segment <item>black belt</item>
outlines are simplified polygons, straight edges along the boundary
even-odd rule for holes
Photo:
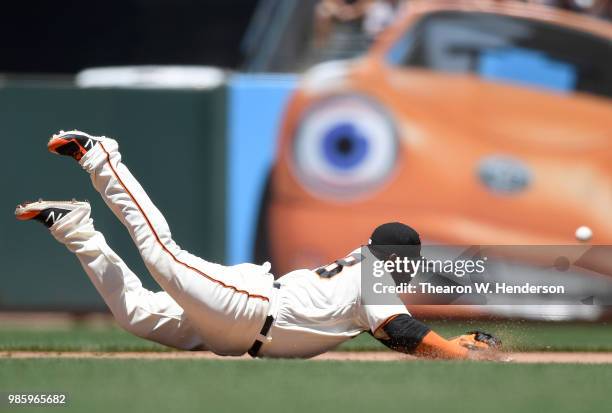
[[[266,318],[261,330],[260,333],[261,336],[267,336],[268,333],[273,323],[274,319],[273,315],[268,315]],[[262,340],[257,339],[248,351],[248,354],[254,358],[257,356],[263,344]],[[274,281],[273,287],[280,290],[280,283]]]

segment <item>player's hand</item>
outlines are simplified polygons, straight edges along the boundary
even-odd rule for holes
[[[500,350],[502,343],[500,339],[488,333],[480,331],[470,331],[463,335],[450,339],[449,341],[473,351]]]
[[[480,331],[470,331],[463,335],[457,337],[450,340],[456,344],[468,349],[468,359],[472,360],[491,361],[498,361],[507,362],[511,361],[509,355],[500,351],[502,344],[500,339],[488,333]]]

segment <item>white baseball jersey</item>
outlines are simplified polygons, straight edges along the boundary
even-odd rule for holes
[[[155,293],[144,289],[139,279],[107,244],[102,234],[95,230],[88,206],[78,208],[56,222],[50,229],[55,238],[76,254],[83,267],[120,325],[127,330],[141,337],[180,349],[208,349],[223,355],[242,355],[259,339],[264,342],[258,355],[270,357],[308,357],[322,353],[366,330],[375,331],[393,315],[409,313],[399,299],[390,305],[369,305],[361,299],[360,264],[345,267],[336,275],[326,278],[310,270],[294,271],[280,278],[281,289],[274,288],[269,266],[247,264],[224,266],[208,262],[181,249],[172,239],[168,224],[137,181],[122,162],[117,143],[105,137],[82,157],[80,164],[91,176],[92,183],[107,204],[128,230],[151,274],[164,291]],[[265,338],[259,334],[268,315],[274,316],[274,324]]]
[[[361,295],[361,263],[350,266],[344,266],[340,272],[328,278],[320,276],[315,271],[303,269],[288,273],[279,279],[281,286],[278,292],[278,308],[275,314],[275,322],[270,331],[269,337],[260,350],[260,355],[271,357],[310,357],[327,351],[365,331],[376,332],[379,337],[385,337],[385,333],[378,328],[397,314],[410,314],[398,297],[396,303],[369,305]],[[393,282],[381,278],[382,282]],[[352,253],[360,253],[358,249]]]

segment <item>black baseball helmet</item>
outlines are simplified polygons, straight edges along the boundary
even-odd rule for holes
[[[373,255],[380,260],[387,260],[393,255],[401,258],[405,257],[413,259],[421,257],[421,242],[420,237],[417,231],[409,226],[399,222],[390,222],[381,225],[376,228],[371,235],[369,244],[369,248]]]

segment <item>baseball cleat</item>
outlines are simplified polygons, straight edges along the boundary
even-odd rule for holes
[[[102,139],[99,137],[93,137],[86,133],[75,130],[66,132],[61,131],[51,137],[47,145],[50,152],[61,155],[70,156],[78,161]]]
[[[16,207],[15,214],[16,218],[23,221],[28,220],[36,220],[42,222],[46,227],[50,227],[71,212],[79,207],[88,205],[87,202],[80,202],[75,200],[69,201],[46,201],[41,200],[34,202],[29,202],[21,204]]]

